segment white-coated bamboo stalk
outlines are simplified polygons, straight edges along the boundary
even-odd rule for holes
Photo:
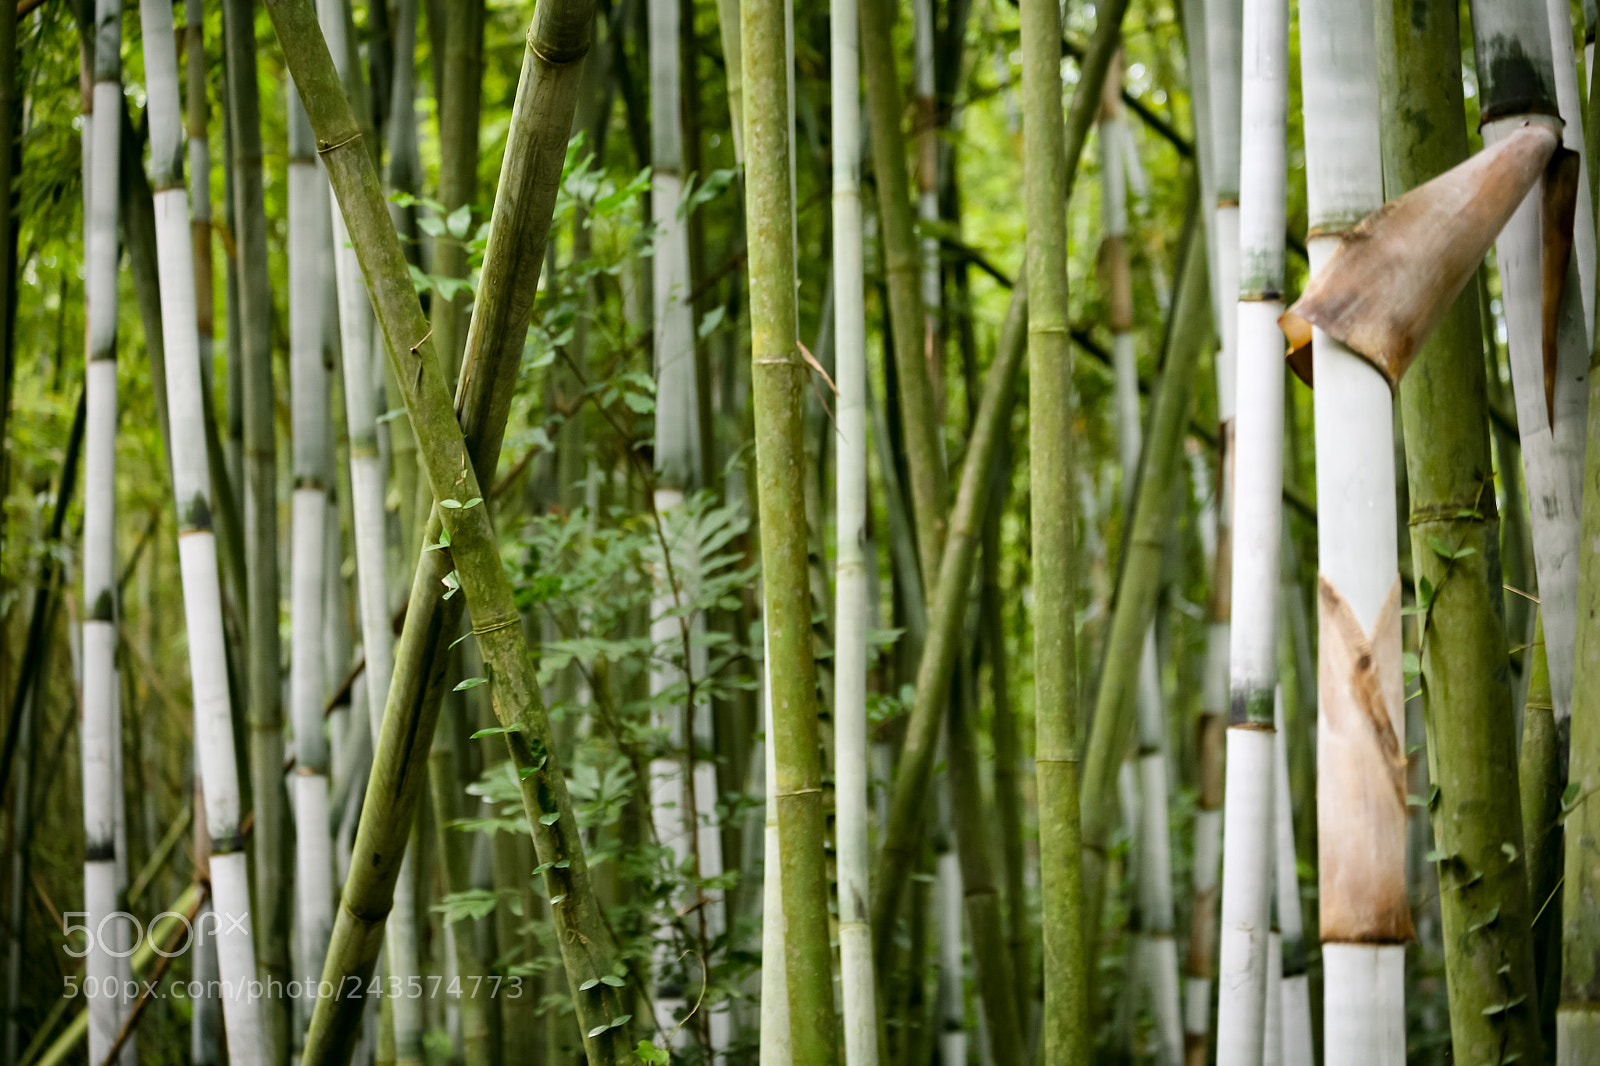
[[[330,196],[331,230],[338,301],[342,376],[348,445],[359,618],[366,664],[362,678],[368,694],[369,726],[376,745],[393,668],[393,643],[387,587],[385,486],[377,443],[377,404],[372,361],[372,312],[364,281],[339,208]],[[336,66],[346,83],[360,73],[348,71],[345,0],[317,0],[318,19]]]
[[[1280,685],[1275,698],[1276,731],[1275,740],[1275,903],[1280,944],[1278,970],[1281,974],[1281,1037],[1283,1066],[1315,1066],[1309,981],[1307,972],[1287,752]]]
[[[1577,588],[1581,481],[1588,402],[1589,347],[1583,309],[1575,267],[1569,263],[1557,320],[1553,405],[1547,401],[1542,296],[1543,228],[1542,183],[1530,192],[1502,231],[1495,245],[1507,331],[1507,347],[1517,412],[1554,714],[1562,728],[1570,716],[1577,619]],[[1475,4],[1473,21],[1479,65],[1490,64],[1503,50],[1514,49],[1545,89],[1557,82],[1549,49],[1551,30],[1545,5],[1528,0],[1521,3]],[[1529,122],[1558,128],[1555,117],[1546,112],[1551,101],[1529,100],[1527,113],[1509,113],[1526,96],[1509,83],[1501,93],[1485,78],[1486,95],[1516,101],[1498,110],[1489,99],[1482,130],[1486,146],[1497,144]],[[1588,195],[1579,191],[1580,210]]]
[[[329,386],[322,345],[324,296],[321,275],[330,223],[327,183],[318,163],[312,132],[297,93],[288,92],[289,302],[291,417],[294,486],[292,498],[289,704],[295,744],[295,766],[292,782],[296,828],[296,863],[297,973],[309,983],[303,1001],[309,1010],[321,972],[333,923],[334,882],[329,819],[329,751],[324,735],[324,634],[326,485],[323,477],[328,466]]]
[[[762,679],[762,716],[765,738],[761,743],[764,772],[763,788],[765,799],[763,847],[762,918],[762,963],[760,985],[760,1038],[759,1066],[792,1066],[793,1061],[784,944],[785,931],[782,906],[781,863],[775,783],[776,775],[771,708],[770,679],[766,669],[768,654],[765,635],[760,668]]]
[[[1573,230],[1572,256],[1576,263],[1585,329],[1585,340],[1592,345],[1595,314],[1596,231],[1593,204],[1590,196],[1585,147],[1585,118],[1579,89],[1570,4],[1559,0],[1546,0],[1557,102],[1563,123],[1562,140],[1564,147],[1577,155],[1578,179]]]
[[[222,634],[222,614],[215,541],[211,528],[210,479],[204,433],[205,419],[188,196],[181,174],[183,147],[171,0],[142,0],[141,6],[166,369],[166,387],[172,418],[172,466],[178,519],[180,566],[189,649],[199,769],[202,777],[207,828],[211,838],[210,873],[217,928],[217,954],[230,1062],[246,1066],[263,1063],[266,1039],[254,986],[257,978],[252,930],[248,871],[241,824],[241,801]],[[115,114],[116,101],[107,101],[104,115]],[[115,17],[119,4],[107,4]]]
[[[963,1063],[967,1061],[967,1021],[964,990],[963,914],[964,904],[959,856],[956,849],[950,807],[952,800],[947,773],[939,773],[935,779],[937,833],[934,843],[935,899],[938,953],[937,1011],[940,1029],[938,1042],[941,1062]],[[947,742],[941,734],[941,748]]]
[[[1221,1066],[1260,1066],[1270,1035],[1266,1023],[1273,840],[1273,695],[1275,684],[1282,474],[1283,344],[1276,320],[1283,311],[1287,92],[1287,5],[1285,0],[1244,0],[1238,274],[1235,296],[1236,410],[1232,457],[1234,481],[1230,602],[1234,608],[1229,647],[1229,691],[1219,972],[1218,1061]]]
[[[1406,1061],[1404,945],[1412,933],[1405,881],[1405,813],[1402,784],[1382,780],[1404,735],[1392,406],[1390,383],[1376,367],[1318,329],[1313,340],[1319,568],[1319,642],[1318,787],[1320,903],[1324,968],[1325,1060],[1328,1066],[1400,1066]],[[1349,229],[1383,202],[1373,15],[1368,0],[1301,0],[1300,35],[1311,265],[1315,276]],[[1276,776],[1270,761],[1265,777],[1271,789]]]
[[[122,793],[113,788],[115,762],[121,755],[114,744],[117,692],[115,576],[115,430],[117,417],[116,332],[117,327],[119,110],[121,106],[120,5],[113,0],[98,0],[94,12],[93,85],[90,103],[100,120],[85,115],[85,284],[87,349],[84,466],[82,676],[83,706],[81,736],[85,830],[84,907],[89,930],[110,929],[117,902],[115,824]],[[114,994],[90,996],[88,1045],[91,1062],[104,1063],[121,1024],[121,998]],[[114,946],[106,935],[90,933],[85,964],[86,984],[105,985],[116,981]]]
[[[840,960],[846,1066],[878,1066],[876,994],[869,915],[868,776],[866,702],[868,615],[868,558],[865,552],[867,499],[865,310],[861,199],[859,190],[860,122],[859,51],[856,0],[830,0],[830,45],[834,315],[838,398],[836,422],[836,639],[834,665],[835,786]]]

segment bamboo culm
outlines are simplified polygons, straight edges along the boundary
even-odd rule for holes
[[[82,680],[83,717],[81,746],[84,825],[84,907],[90,928],[98,929],[117,908],[115,825],[123,795],[112,786],[122,753],[115,744],[117,711],[115,553],[117,374],[118,189],[121,125],[121,5],[113,0],[98,0],[93,9],[91,115],[86,115],[84,239],[86,320],[86,387],[87,421],[84,449]],[[89,1054],[93,1062],[104,1064],[121,1025],[124,1006],[119,995],[92,998],[89,1015]],[[92,937],[85,967],[86,981],[111,982],[118,976],[109,937]]]
[[[1273,700],[1277,682],[1277,614],[1280,568],[1283,408],[1282,336],[1276,321],[1283,311],[1288,79],[1287,4],[1280,0],[1244,0],[1239,226],[1235,383],[1237,407],[1233,437],[1232,555],[1230,604],[1238,613],[1230,628],[1230,703],[1226,747],[1217,1057],[1221,1066],[1260,1066],[1268,1033],[1264,1023],[1268,977],[1267,955],[1275,829]]]
[[[1341,502],[1318,510],[1319,588],[1318,832],[1326,1062],[1330,1065],[1398,1066],[1406,1060],[1404,946],[1414,936],[1405,886],[1405,819],[1403,761],[1394,756],[1404,735],[1392,406],[1389,382],[1374,365],[1319,330],[1313,339],[1318,500]],[[1307,0],[1299,11],[1312,273],[1314,277],[1348,229],[1382,202],[1379,114],[1371,5]],[[1387,773],[1394,787],[1373,787]]]
[[[257,977],[246,854],[240,829],[241,805],[225,654],[222,645],[222,606],[214,537],[211,530],[210,477],[204,434],[206,420],[188,197],[182,174],[183,142],[171,0],[141,0],[141,7],[161,294],[167,399],[173,414],[172,464],[177,511],[178,543],[194,702],[195,735],[210,844],[209,870],[212,895],[219,918],[217,948],[230,1060],[249,1065],[267,1062],[260,1006],[250,989]]]
[[[868,770],[867,755],[868,579],[865,547],[868,498],[865,306],[861,199],[859,185],[860,131],[860,62],[856,0],[832,0],[830,7],[830,79],[831,83],[833,264],[837,387],[836,559],[836,640],[834,683],[836,826],[838,855],[840,964],[846,1066],[878,1066],[878,1020],[869,915]]]
[[[323,361],[324,294],[321,273],[329,225],[327,186],[316,160],[310,127],[297,98],[288,98],[289,182],[290,381],[294,487],[291,505],[290,602],[290,714],[295,746],[294,803],[296,826],[296,903],[299,937],[296,975],[313,981],[320,976],[333,921],[334,886],[329,817],[329,756],[323,721],[324,683],[323,670],[326,496],[324,473],[328,465],[329,377]]]

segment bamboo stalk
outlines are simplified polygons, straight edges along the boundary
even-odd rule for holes
[[[194,698],[195,732],[210,841],[209,872],[216,911],[220,917],[217,946],[231,1059],[241,1063],[268,1062],[270,1035],[263,1031],[264,1009],[249,987],[257,978],[254,923],[230,921],[251,913],[230,696],[222,643],[222,610],[214,538],[211,534],[210,479],[204,435],[206,421],[188,198],[181,171],[182,148],[177,61],[170,0],[141,0],[161,295],[167,395],[174,415],[172,461],[182,579]],[[257,834],[261,832],[259,808],[264,799],[257,791]]]
[[[484,0],[466,0],[451,5],[443,27],[444,51],[434,69],[438,98],[440,167],[439,172],[439,199],[447,215],[465,206],[470,211],[476,198],[483,72]],[[471,296],[461,291],[446,299],[438,292],[434,293],[432,321],[437,347],[445,356],[450,382],[457,379],[465,345]],[[467,243],[448,233],[433,241],[433,274],[464,279],[468,273]],[[341,54],[334,48],[336,64]]]
[[[1214,352],[1219,414],[1217,468],[1210,487],[1215,497],[1210,506],[1211,579],[1207,612],[1207,646],[1199,716],[1195,734],[1199,775],[1194,833],[1190,931],[1185,960],[1184,1017],[1186,1066],[1203,1066],[1207,1062],[1211,1016],[1211,988],[1215,957],[1218,885],[1224,798],[1224,733],[1228,704],[1228,678],[1232,507],[1231,444],[1234,386],[1231,349],[1219,348]],[[1203,0],[1185,0],[1183,11],[1202,208],[1201,213],[1206,238],[1213,323],[1219,323],[1218,343],[1230,340],[1237,315],[1227,313],[1222,286],[1222,222],[1216,183],[1215,114],[1211,106],[1210,84],[1213,77],[1227,81],[1233,72],[1213,70],[1209,52],[1210,6]],[[1236,218],[1230,234],[1236,244]]]
[[[377,179],[307,0],[276,0],[269,9],[319,142],[340,207],[355,236],[435,498],[462,505],[436,508],[436,516],[450,535],[449,555],[462,590],[474,608],[474,628],[491,682],[492,702],[521,779],[524,802],[549,894],[561,898],[555,912],[565,968],[590,1064],[617,1061],[628,1044],[629,1023],[609,985],[584,983],[611,973],[609,935],[601,924],[568,794],[489,520],[467,442],[463,439]],[[512,122],[518,135],[508,149],[507,176],[491,231],[463,377],[471,396],[477,351],[518,344],[537,283],[538,259],[521,275],[511,272],[531,250],[541,254],[555,187],[515,180],[561,163],[580,71],[575,65],[587,49],[592,9],[583,3],[537,11]],[[388,715],[368,795],[404,793],[401,815],[415,798],[415,759],[400,752],[414,724]],[[360,889],[386,903],[395,874],[403,843],[385,856],[374,855],[375,834],[358,837],[355,867],[372,880]],[[352,1034],[348,1022],[334,1026],[334,1008],[323,1000],[314,1019],[307,1058],[345,1054]],[[420,565],[402,644],[414,618],[430,613],[427,592],[444,575]],[[352,923],[343,946],[336,924],[335,946],[354,955],[352,964],[369,972],[376,950]],[[425,733],[432,725],[431,699],[422,698],[416,727]],[[419,662],[432,676],[405,683],[437,688],[438,666]],[[498,437],[505,422],[502,405],[487,434]],[[562,149],[529,155],[553,135]],[[347,965],[331,953],[325,977]],[[345,913],[359,892],[347,885]],[[510,276],[519,283],[501,292]],[[504,374],[502,361],[489,369]]]
[[[289,973],[287,858],[283,855],[287,830],[284,806],[277,537],[276,452],[270,343],[272,300],[267,272],[267,243],[254,7],[242,0],[225,0],[224,16],[235,240],[238,251],[238,317],[230,317],[230,330],[239,335],[243,410],[242,487],[245,517],[247,669],[246,698],[255,855],[252,927],[255,933],[255,961],[265,977],[283,981]],[[236,1039],[246,1059],[260,1054],[269,1062],[281,1061],[290,1043],[288,1004],[272,997],[262,1003],[261,1036],[229,1024],[230,1059]],[[219,865],[231,866],[232,836],[239,814],[208,818],[213,841],[213,896],[217,912],[225,918],[245,910],[222,880]],[[225,935],[217,942],[223,975],[235,973]],[[208,783],[206,803],[215,803]],[[207,752],[206,762],[222,755]]]
[[[1600,633],[1593,621],[1594,604],[1600,601],[1600,563],[1592,550],[1581,553],[1577,594],[1578,614],[1583,623],[1578,627],[1567,776],[1570,782],[1559,799],[1565,824],[1529,841],[1530,863],[1541,856],[1533,850],[1537,846],[1546,855],[1560,848],[1558,841],[1564,829],[1565,850],[1560,890],[1561,916],[1560,1002],[1556,1017],[1556,1046],[1554,1060],[1558,1066],[1570,1066],[1592,1059],[1600,1045],[1600,923],[1591,904],[1600,875],[1595,862],[1600,832],[1600,811],[1594,792],[1600,785],[1600,735],[1595,710],[1596,665],[1600,660]],[[1580,489],[1583,493],[1582,534],[1591,538],[1600,528],[1600,438],[1594,423],[1600,415],[1600,398],[1590,395],[1588,437]],[[1592,79],[1589,100],[1591,123],[1600,107]],[[1531,901],[1536,908],[1553,906],[1554,900],[1536,895]],[[1548,793],[1539,807],[1549,812]],[[1589,385],[1592,394],[1596,383],[1591,375]],[[1530,683],[1529,702],[1535,697]],[[1554,721],[1559,735],[1560,719]]]
[[[1275,820],[1273,699],[1277,684],[1278,590],[1280,576],[1283,410],[1282,338],[1276,322],[1283,311],[1286,152],[1288,85],[1287,4],[1280,0],[1244,0],[1238,282],[1235,325],[1237,414],[1234,428],[1230,605],[1239,611],[1230,629],[1229,688],[1219,971],[1218,1060],[1222,1066],[1260,1066],[1264,1040],[1281,1042],[1278,1033],[1265,1027]]]
[[[1568,279],[1558,295],[1543,288],[1542,189],[1530,193],[1496,240],[1524,476],[1529,499],[1535,559],[1556,723],[1564,732],[1570,715],[1574,654],[1581,480],[1587,400],[1585,377],[1589,356],[1574,266],[1569,263]],[[1485,146],[1501,143],[1528,123],[1558,130],[1558,114],[1547,11],[1535,0],[1471,6],[1477,65],[1488,74],[1481,82],[1480,106]],[[1547,317],[1555,314],[1555,335],[1547,337]]]
[[[118,248],[117,231],[121,124],[120,3],[100,0],[94,7],[91,59],[93,75],[92,110],[84,115],[85,179],[84,233],[87,426],[84,445],[83,594],[82,738],[81,743],[84,831],[84,909],[91,930],[110,920],[117,903],[115,827],[122,796],[113,786],[121,753],[115,746],[117,720],[115,552],[117,380],[116,363]],[[104,1062],[121,1023],[120,995],[91,998],[89,1017],[89,1052],[91,1061]],[[100,984],[117,977],[110,938],[96,934],[89,943],[84,979]]]
[[[1306,957],[1292,806],[1287,746],[1280,684],[1275,702],[1275,889],[1274,904],[1280,945],[1277,971],[1281,980],[1279,1038],[1281,1042],[1281,1062],[1286,1066],[1315,1066],[1310,989]],[[1274,1029],[1268,1025],[1267,1041],[1274,1039]],[[1269,980],[1274,970],[1269,960]]]
[[[750,306],[752,373],[767,669],[773,760],[773,802],[777,812],[790,1030],[794,1061],[819,1066],[836,1061],[822,804],[803,487],[803,381],[806,373],[798,348],[794,278],[796,272],[789,122],[788,48],[786,6],[778,0],[742,0],[741,11],[742,53],[747,72],[745,108],[746,221],[750,247]]]
[[[861,114],[859,32],[856,0],[832,0],[830,7],[830,56],[834,310],[838,396],[836,426],[836,629],[834,673],[835,775],[840,961],[846,1066],[878,1066],[878,1024],[868,903],[870,898],[868,824],[867,697],[869,563],[864,551],[868,505],[864,262],[859,174]]]
[[[1524,850],[1521,812],[1502,800],[1517,775],[1517,749],[1509,679],[1501,663],[1507,641],[1499,608],[1498,567],[1490,564],[1498,537],[1477,288],[1469,284],[1421,349],[1399,388],[1406,445],[1412,560],[1419,604],[1425,606],[1419,639],[1435,849],[1452,857],[1439,865],[1440,901],[1452,1038],[1458,1059],[1474,1061],[1515,1054],[1533,1062],[1543,1057],[1536,1012],[1520,1008],[1502,1012],[1492,1008],[1520,995],[1536,1001],[1527,874],[1520,853]],[[1434,4],[1415,9],[1378,0],[1378,51],[1381,86],[1394,105],[1383,133],[1385,184],[1395,194],[1417,186],[1468,158],[1458,67],[1459,47],[1447,47],[1443,36],[1459,30],[1456,9]],[[1399,112],[1428,116],[1425,121],[1399,120]],[[1525,753],[1534,732],[1524,732]]]
[[[1325,974],[1325,1044],[1328,1063],[1398,1064],[1405,1060],[1404,944],[1414,936],[1404,882],[1405,841],[1404,760],[1397,738],[1404,735],[1390,382],[1374,365],[1320,331],[1314,341],[1318,500],[1344,504],[1318,509],[1319,619],[1318,819],[1321,928]],[[1310,0],[1301,6],[1300,40],[1313,277],[1326,262],[1344,232],[1382,201],[1378,98],[1370,6]]]
[[[321,974],[333,921],[334,886],[329,819],[329,755],[323,720],[324,571],[329,414],[328,376],[322,353],[324,292],[321,275],[329,219],[326,183],[317,164],[311,132],[302,107],[292,93],[288,101],[289,197],[290,373],[294,487],[291,508],[291,585],[290,712],[295,742],[294,807],[296,826],[296,907],[300,927],[296,976],[313,980]]]

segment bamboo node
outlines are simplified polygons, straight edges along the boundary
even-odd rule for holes
[[[318,139],[318,154],[323,156],[357,142],[361,139],[361,134],[358,130],[339,142],[330,142]]]
[[[486,625],[473,624],[472,631],[475,636],[484,636],[500,630],[509,628],[520,623],[520,617],[513,615],[503,620]]]

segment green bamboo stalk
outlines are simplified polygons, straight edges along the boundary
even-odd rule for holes
[[[859,5],[861,61],[866,73],[865,105],[870,131],[881,228],[881,244],[893,337],[895,363],[919,559],[926,585],[939,573],[941,547],[945,541],[945,517],[948,483],[944,468],[940,425],[936,415],[934,388],[924,356],[925,323],[921,285],[922,253],[915,231],[902,122],[903,105],[893,48],[893,0],[866,0]],[[876,905],[873,920],[875,937],[881,937]],[[875,894],[880,880],[873,878]]]
[[[1060,41],[1062,32],[1060,7],[1050,0],[1025,0],[1021,5],[1022,78],[1024,103],[1024,187],[1027,222],[1025,261],[1037,291],[1031,302],[1028,324],[1030,477],[1032,488],[1031,525],[1033,560],[1036,758],[1043,913],[1044,998],[1040,1061],[1046,1066],[1088,1062],[1087,987],[1083,939],[1077,753],[1072,444],[1070,432],[1072,399],[1066,243],[1066,209],[1071,182],[1061,115]],[[1099,73],[1083,70],[1079,85],[1100,87],[1113,52],[1108,47]],[[1120,13],[1096,28],[1097,39],[1105,25],[1120,24]],[[1098,98],[1097,90],[1078,94]]]
[[[1560,970],[1560,1004],[1557,1016],[1556,1066],[1572,1066],[1593,1059],[1600,1047],[1600,915],[1593,903],[1600,886],[1600,805],[1594,794],[1600,787],[1600,636],[1595,614],[1600,607],[1600,552],[1580,551],[1576,651],[1572,688],[1567,787],[1561,798],[1565,822],[1565,850],[1561,888],[1562,928]],[[1590,545],[1600,533],[1600,405],[1591,350],[1586,448],[1581,485],[1582,499],[1580,544]],[[1600,106],[1595,82],[1590,80],[1589,121],[1594,130]],[[1561,847],[1554,841],[1540,840],[1540,847]],[[1545,899],[1534,899],[1535,907],[1545,905]],[[1545,643],[1541,633],[1539,652]]]
[[[990,673],[995,809],[1000,826],[1007,941],[1013,972],[1012,992],[1018,996],[1020,1022],[1027,1029],[1032,979],[1030,956],[1030,924],[1025,885],[1024,802],[1020,784],[1021,764],[1025,754],[1018,730],[1017,715],[1011,701],[1005,636],[1006,620],[999,573],[1001,551],[1000,520],[1009,474],[1009,446],[1002,440],[996,471],[996,484],[981,534],[980,630],[984,635],[984,653]]]
[[[815,669],[813,658],[804,487],[803,398],[807,371],[800,355],[797,319],[789,125],[790,121],[786,6],[783,0],[741,0],[741,40],[744,65],[754,74],[746,83],[744,146],[749,259],[752,378],[770,721],[772,788],[778,823],[784,950],[793,1062],[824,1066],[837,1062]]]
[[[243,494],[246,501],[244,531],[247,595],[247,656],[246,703],[250,728],[249,759],[254,818],[254,887],[257,964],[264,978],[289,979],[287,822],[283,780],[283,716],[281,702],[276,483],[276,447],[271,352],[272,295],[267,270],[267,240],[254,6],[246,0],[225,0],[224,23],[234,202],[234,231],[239,267],[239,320],[229,324],[241,343],[244,411]],[[290,1040],[288,1003],[281,997],[265,997],[261,1018],[269,1046],[265,1062],[286,1061]]]
[[[1469,284],[1423,346],[1400,386],[1410,504],[1411,554],[1421,618],[1420,652],[1435,848],[1452,856],[1440,866],[1440,903],[1453,1047],[1459,1061],[1541,1060],[1541,1040],[1534,1011],[1493,1009],[1517,997],[1537,1000],[1521,811],[1503,800],[1518,771],[1497,557],[1498,525],[1488,429],[1488,408],[1477,288]],[[1386,190],[1393,196],[1414,188],[1464,160],[1469,153],[1460,77],[1458,8],[1444,3],[1417,5],[1377,0],[1379,78],[1384,100],[1383,152]]]
[[[1529,677],[1524,703],[1522,740],[1519,764],[1519,786],[1530,905],[1534,916],[1531,927],[1541,1031],[1548,1040],[1554,1033],[1556,1007],[1560,997],[1560,942],[1561,930],[1559,890],[1562,870],[1561,777],[1559,734],[1555,722],[1542,622],[1536,610],[1534,642],[1527,655]]]
[[[1185,431],[1187,389],[1200,348],[1207,342],[1206,320],[1209,297],[1204,250],[1198,237],[1190,239],[1184,259],[1162,376],[1151,417],[1149,439],[1141,454],[1140,474],[1123,558],[1119,561],[1114,608],[1103,654],[1103,665],[1085,757],[1081,793],[1084,929],[1087,934],[1097,929],[1105,884],[1107,844],[1117,816],[1116,775],[1132,738],[1136,719],[1133,702],[1145,632],[1154,616],[1172,504],[1171,478],[1176,475],[1178,449]],[[1095,946],[1092,936],[1085,949],[1091,965]]]
[[[476,197],[483,64],[484,0],[466,0],[451,5],[444,29],[446,51],[434,68],[438,92],[439,138],[440,151],[439,200],[447,214],[465,205],[469,210]],[[433,296],[432,317],[436,346],[446,359],[452,382],[459,372],[464,345],[470,296],[462,290],[446,301],[437,291]],[[465,278],[469,269],[466,243],[446,235],[434,241],[433,273],[442,276]]]
[[[589,3],[541,5],[530,31],[502,178],[464,363],[462,419],[473,438],[464,440],[372,165],[307,0],[279,0],[268,6],[357,248],[435,496],[463,506],[436,508],[428,539],[447,529],[451,551],[426,552],[418,569],[390,693],[390,704],[369,784],[368,816],[363,819],[324,978],[371,973],[421,782],[421,737],[431,737],[443,681],[443,645],[460,617],[460,603],[443,600],[441,579],[452,572],[474,607],[475,630],[491,681],[493,703],[520,775],[547,890],[553,900],[565,968],[590,1064],[618,1062],[628,1045],[628,1019],[610,986],[591,983],[612,972],[609,939],[594,901],[570,803],[485,507],[469,504],[481,498],[475,463],[492,476],[538,276],[593,14]],[[344,1064],[352,1048],[361,1003],[319,1001],[307,1042],[306,1062]]]

